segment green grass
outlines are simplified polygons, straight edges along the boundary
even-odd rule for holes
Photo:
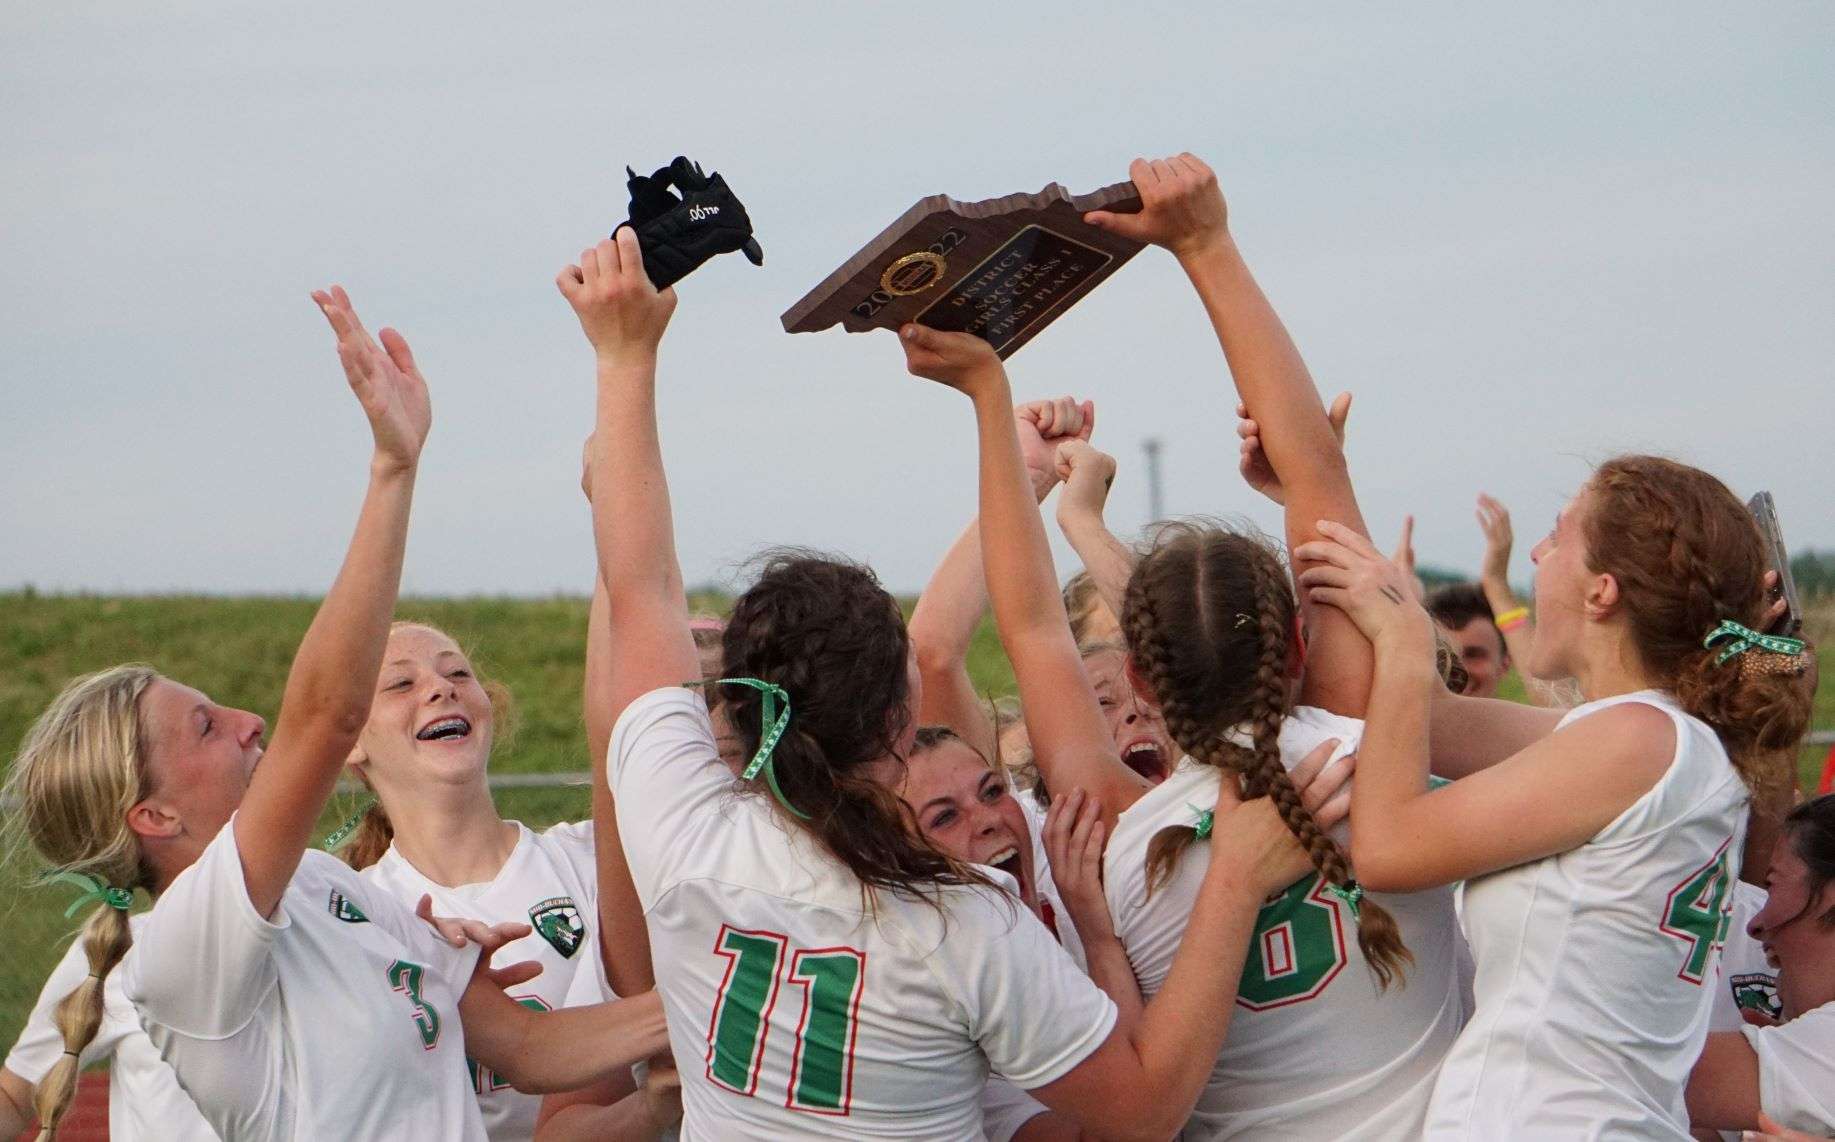
[[[0,592],[0,758],[11,759],[25,730],[65,681],[78,674],[127,661],[144,661],[229,705],[254,710],[272,722],[291,658],[316,608],[316,600],[267,598],[46,596]],[[578,708],[587,604],[582,598],[405,600],[399,614],[443,627],[472,653],[481,672],[508,685],[516,700],[518,729],[492,760],[496,772],[568,772],[589,768]],[[69,891],[26,887],[33,868],[28,854],[11,854],[0,866],[0,909],[8,934],[8,952],[0,971],[0,1047],[11,1046],[52,963],[61,955],[76,922],[62,917]],[[504,813],[538,826],[589,814],[589,794],[585,788],[506,789],[497,796]],[[990,625],[984,624],[971,650],[970,671],[980,688],[997,695],[1013,693],[1013,676]],[[1835,693],[1825,692],[1818,699],[1816,725],[1835,725]],[[1803,773],[1807,785],[1820,773],[1820,751],[1805,751]],[[327,833],[348,807],[334,804],[320,824]],[[705,609],[718,609],[718,599],[696,600]]]

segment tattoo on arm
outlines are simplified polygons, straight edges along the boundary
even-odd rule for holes
[[[1383,585],[1380,589],[1383,596],[1396,605],[1401,605],[1405,602],[1402,595],[1395,587],[1388,585]]]

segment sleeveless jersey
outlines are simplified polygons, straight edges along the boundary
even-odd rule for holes
[[[484,1142],[482,1121],[468,1081],[457,1001],[470,980],[478,948],[455,949],[410,911],[325,852],[307,850],[271,919],[258,914],[247,893],[232,819],[155,903],[137,940],[119,967],[124,994],[136,1007],[147,1034],[212,1127],[225,1139],[387,1138],[433,1142]]]
[[[1381,993],[1358,947],[1353,918],[1315,875],[1309,875],[1262,907],[1225,1044],[1183,1136],[1188,1139],[1418,1138],[1435,1075],[1465,1016],[1456,965],[1458,933],[1451,888],[1406,894],[1372,894],[1395,918],[1415,961],[1404,978]],[[1157,994],[1169,972],[1208,865],[1208,845],[1195,843],[1179,858],[1170,877],[1149,893],[1145,864],[1150,841],[1163,827],[1195,824],[1198,812],[1214,806],[1223,773],[1186,758],[1171,777],[1120,815],[1104,859],[1106,893],[1117,928],[1146,996]],[[1284,721],[1279,738],[1282,761],[1290,770],[1325,739],[1338,738],[1337,758],[1356,751],[1363,722],[1302,705]],[[1342,827],[1333,836],[1345,845]]]
[[[487,882],[455,887],[441,886],[422,875],[392,845],[378,861],[358,874],[412,911],[423,894],[432,895],[435,915],[478,919],[490,923],[515,922],[530,924],[533,933],[498,950],[494,961],[501,965],[533,960],[541,966],[541,975],[510,990],[511,997],[533,1009],[547,1011],[565,1006],[575,974],[585,964],[598,962],[595,863],[591,821],[557,826],[538,834],[515,822],[520,838],[496,877]],[[488,1068],[467,1059],[472,1084],[491,1142],[513,1142],[532,1139],[542,1096],[519,1092]]]
[[[1097,1050],[1114,1027],[1116,1008],[1075,966],[1037,919],[998,889],[950,886],[935,893],[941,908],[899,893],[877,892],[869,903],[858,880],[815,840],[785,820],[763,796],[740,789],[720,761],[705,705],[696,693],[673,687],[642,696],[623,712],[613,734],[607,763],[621,836],[646,917],[656,975],[683,1084],[682,1138],[982,1138],[982,1097],[990,1067],[1025,1090],[1053,1082]]]
[[[109,1137],[115,1142],[215,1142],[217,1137],[141,1027],[133,1007],[122,991],[121,972],[115,969],[104,980],[104,1012],[99,1032],[81,1052],[80,1066],[109,1060]],[[19,1038],[4,1061],[5,1068],[36,1086],[63,1055],[64,1041],[55,1024],[55,1007],[85,979],[89,970],[80,932],[47,980]],[[129,916],[130,933],[137,941],[145,929],[146,913]]]
[[[1591,840],[1567,852],[1469,880],[1464,889],[1464,919],[1477,964],[1475,1014],[1445,1063],[1430,1109],[1429,1137],[1438,1139],[1561,1138],[1690,1138],[1682,1091],[1703,1044],[1744,833],[1747,792],[1715,733],[1661,692],[1645,691],[1590,702],[1567,713],[1556,729],[1621,702],[1640,702],[1667,712],[1675,726],[1676,756],[1659,782]]]

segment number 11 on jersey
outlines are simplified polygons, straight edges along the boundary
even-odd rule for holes
[[[850,1106],[858,1005],[864,983],[865,953],[852,948],[790,949],[787,936],[775,932],[739,930],[723,924],[712,950],[727,961],[725,975],[716,997],[708,1036],[707,1075],[718,1086],[749,1097],[758,1097],[772,1018],[784,981],[802,990],[789,1075],[783,1077],[786,1108],[812,1113],[847,1116]]]

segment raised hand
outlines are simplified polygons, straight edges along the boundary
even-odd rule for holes
[[[1412,596],[1419,601],[1424,601],[1426,596],[1425,586],[1417,571],[1416,555],[1412,540],[1415,521],[1413,515],[1405,515],[1397,547],[1391,559],[1404,575],[1409,585]]]
[[[1004,367],[988,342],[967,333],[938,331],[918,324],[907,324],[899,330],[900,342],[905,351],[908,371],[913,375],[941,383],[973,398],[987,393],[1005,381]]]
[[[1057,513],[1061,527],[1072,528],[1077,520],[1101,520],[1117,467],[1115,459],[1082,440],[1069,440],[1058,445],[1055,454],[1056,476],[1066,484],[1060,496]]]
[[[1236,409],[1238,419],[1237,432],[1241,440],[1239,471],[1249,487],[1279,505],[1285,505],[1285,494],[1280,479],[1269,462],[1262,447],[1259,423],[1249,416],[1246,405],[1239,402]],[[1344,445],[1346,424],[1352,401],[1351,392],[1342,392],[1335,398],[1327,413],[1331,427],[1341,449]]]
[[[1507,508],[1488,494],[1480,493],[1477,498],[1476,518],[1484,535],[1486,543],[1481,572],[1481,581],[1490,584],[1508,585],[1508,567],[1513,545],[1513,534],[1510,515]]]
[[[1162,246],[1181,258],[1227,239],[1227,209],[1214,172],[1201,160],[1189,152],[1159,160],[1135,159],[1128,171],[1142,199],[1142,211],[1132,214],[1095,210],[1084,215],[1085,222],[1121,236]]]
[[[1095,411],[1093,402],[1068,397],[1034,401],[1015,406],[1014,412],[1021,454],[1036,494],[1041,501],[1062,477],[1056,454],[1059,445],[1066,440],[1088,440],[1094,427]]]
[[[674,288],[657,291],[644,271],[640,245],[634,229],[626,227],[619,230],[615,239],[608,239],[583,252],[579,264],[566,266],[557,277],[556,285],[572,307],[601,363],[653,364],[659,344],[676,304]]]
[[[404,469],[415,469],[431,425],[431,408],[427,388],[405,339],[395,329],[384,327],[380,332],[380,345],[361,323],[344,288],[335,285],[311,294],[337,335],[337,351],[348,382],[370,423],[377,459]]]

